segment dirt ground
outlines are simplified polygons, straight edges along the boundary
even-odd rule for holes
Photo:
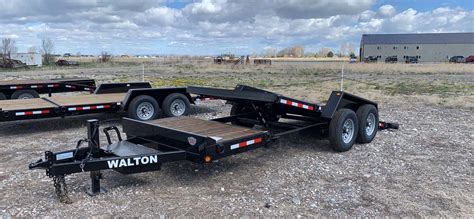
[[[205,165],[183,162],[164,164],[161,171],[128,175],[122,175],[113,171],[104,171],[103,186],[109,191],[93,198],[84,193],[90,182],[88,173],[66,176],[72,204],[61,204],[55,197],[52,181],[40,170],[28,171],[28,164],[42,158],[46,150],[56,151],[74,148],[77,140],[86,136],[85,120],[93,118],[104,120],[121,118],[113,115],[91,115],[72,118],[0,123],[0,215],[9,216],[175,216],[404,216],[474,217],[474,203],[473,178],[474,124],[472,103],[474,70],[456,70],[449,72],[431,72],[432,70],[393,72],[386,70],[393,67],[374,66],[380,70],[358,70],[359,65],[347,70],[347,77],[355,80],[344,83],[346,90],[378,101],[381,120],[401,123],[401,129],[393,131],[380,131],[372,144],[356,145],[346,153],[335,153],[325,140],[318,139],[309,134],[296,134],[282,139],[271,146],[224,159]],[[223,67],[213,69],[190,66],[156,66],[147,68],[146,77],[156,85],[186,85],[191,84],[229,87],[238,82],[253,85],[310,101],[323,102],[331,90],[338,87],[339,81],[330,79],[340,71],[337,66],[321,67],[278,67],[238,69]],[[101,82],[140,79],[140,68],[120,66],[82,69],[63,69],[44,72],[29,71],[0,73],[4,79],[64,77],[75,76],[92,77]],[[190,116],[207,119],[228,115],[230,107],[220,100],[212,100],[193,107]],[[446,86],[441,91],[429,87],[419,90],[425,84]],[[392,88],[405,89],[411,91],[395,93],[385,91]],[[120,126],[120,122],[110,121],[103,124]],[[405,87],[398,87],[401,80]]]

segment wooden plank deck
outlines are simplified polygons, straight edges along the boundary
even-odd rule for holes
[[[54,108],[56,106],[55,105],[45,100],[39,98],[35,98],[33,99],[24,99],[4,100],[0,101],[0,108],[4,111],[29,110],[36,109],[50,108]]]
[[[128,93],[115,93],[113,94],[100,94],[69,96],[58,96],[48,97],[47,99],[61,106],[65,106],[65,107],[69,106],[90,105],[102,104],[111,103],[115,103],[122,102],[127,94]]]
[[[172,117],[156,120],[149,121],[146,123],[157,125],[168,128],[197,134],[219,139],[218,141],[221,142],[227,141],[239,138],[249,137],[253,135],[262,133],[262,131],[255,130],[247,128],[218,122],[186,117]]]
[[[43,79],[23,80],[14,80],[4,81],[0,81],[0,86],[9,85],[24,85],[33,84],[31,85],[40,84],[49,84],[66,82],[71,81],[86,80],[90,80],[92,79],[84,78],[66,78],[64,79]]]

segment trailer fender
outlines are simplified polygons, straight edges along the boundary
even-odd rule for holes
[[[359,107],[365,104],[369,104],[374,105],[377,109],[378,107],[377,103],[363,98],[346,92],[340,91],[333,91],[330,96],[326,105],[321,108],[322,113],[321,117],[328,119],[332,119],[334,115],[337,110],[343,108],[347,108],[353,110],[355,113]]]
[[[101,84],[98,86],[94,92],[94,94],[100,94],[115,93],[119,93],[126,92],[132,89],[148,88],[152,88],[151,84],[148,82],[133,82],[131,83],[113,83]]]

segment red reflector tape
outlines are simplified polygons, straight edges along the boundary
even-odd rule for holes
[[[67,88],[76,88],[76,86],[66,85],[64,86]]]
[[[50,110],[36,110],[38,111],[33,111],[17,112],[14,114],[17,116],[25,116],[34,115],[45,114],[49,114],[50,112]]]
[[[288,100],[282,99],[280,99],[280,103],[287,105],[296,107],[305,109],[310,110],[314,110],[314,107],[312,106],[301,103],[296,102]]]
[[[241,142],[237,144],[234,144],[230,146],[232,150],[240,148],[251,145],[259,143],[261,143],[263,139],[261,138],[255,138],[257,139],[253,139],[248,141]]]
[[[50,84],[52,85],[47,85],[47,87],[59,87],[59,84]]]
[[[91,110],[102,109],[106,109],[111,107],[111,105],[97,105],[93,106],[86,106],[74,107],[70,107],[69,106],[68,111],[80,111]]]
[[[21,89],[24,87],[22,86],[10,86],[10,89]]]
[[[41,88],[44,86],[42,85],[31,85],[31,88]]]

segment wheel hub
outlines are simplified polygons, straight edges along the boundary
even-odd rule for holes
[[[148,102],[142,102],[144,103],[140,103],[137,108],[137,117],[141,119],[142,120],[147,120],[151,119],[154,114],[154,108],[152,104]]]
[[[376,125],[375,122],[375,115],[372,113],[370,113],[367,117],[366,122],[365,131],[368,136],[371,136],[375,130]]]
[[[184,101],[180,99],[176,99],[171,103],[170,110],[174,117],[175,116],[179,116],[183,115],[186,109],[186,106]]]
[[[354,129],[355,129],[354,125],[354,121],[352,119],[348,119],[344,122],[343,127],[342,138],[343,142],[347,144],[352,140],[354,133]]]

